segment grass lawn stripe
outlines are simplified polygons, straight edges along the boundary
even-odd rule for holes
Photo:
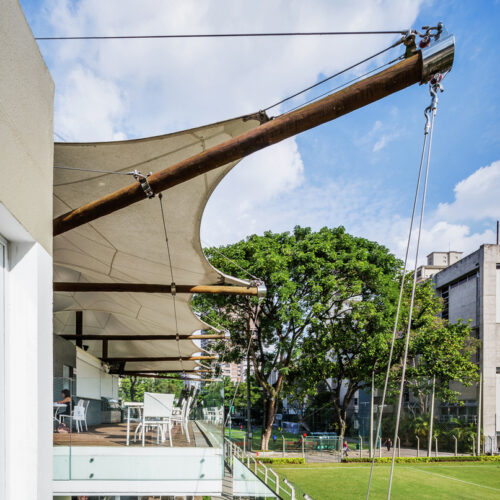
[[[445,464],[427,464],[420,466],[398,465],[393,486],[393,497],[423,500],[496,500],[500,491],[496,486],[500,486],[500,466],[492,464]],[[370,464],[351,466],[347,465],[317,464],[295,466],[281,465],[272,467],[283,477],[287,477],[291,482],[316,500],[343,500],[347,498],[365,500]],[[381,464],[376,467],[370,500],[386,500],[387,492],[390,464]],[[422,472],[429,472],[428,480],[422,481],[422,476],[416,470]],[[460,475],[466,479],[453,478],[452,474]],[[424,469],[435,469],[435,473]],[[354,469],[343,474],[347,469]],[[467,481],[468,477],[475,481]],[[474,482],[480,480],[484,484]]]
[[[468,481],[467,481],[457,478],[443,474],[435,473],[437,472],[432,472],[414,467],[407,467],[413,470],[417,470],[417,471],[441,477],[452,480],[457,481],[474,486],[482,488],[485,488],[500,492],[500,489]]]

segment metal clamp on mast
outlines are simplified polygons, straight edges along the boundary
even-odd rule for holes
[[[148,199],[155,197],[155,194],[152,189],[147,179],[151,174],[152,176],[152,172],[151,172],[145,176],[137,170],[135,170],[131,173],[135,179],[139,182],[145,194]]]
[[[455,48],[455,39],[454,35],[447,32],[442,23],[439,23],[437,27],[423,27],[427,30],[424,34],[416,33],[423,38],[419,43],[422,53],[422,73],[421,84],[427,83],[435,74],[439,73],[444,74],[450,71],[453,65]]]

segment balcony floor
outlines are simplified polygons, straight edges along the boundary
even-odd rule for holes
[[[120,423],[118,424],[103,424],[90,427],[88,431],[67,433],[60,433],[54,432],[53,437],[53,446],[126,446],[127,423]],[[194,422],[189,422],[189,429],[190,443],[188,442],[185,434],[182,434],[180,425],[174,425],[172,428],[172,447],[210,447],[210,444]],[[168,437],[165,443],[156,444],[156,431],[151,431],[146,434],[146,446],[165,446],[169,447],[169,442]],[[141,446],[140,440],[134,443],[133,438],[137,423],[130,424],[130,446]]]

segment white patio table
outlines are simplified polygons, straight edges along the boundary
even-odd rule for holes
[[[59,403],[55,402],[53,404],[54,410],[54,414],[53,416],[54,420],[60,423],[60,419],[57,418],[57,416],[59,409],[67,408],[66,407],[67,405],[63,403]]]

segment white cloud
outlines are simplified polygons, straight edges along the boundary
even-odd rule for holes
[[[57,132],[66,140],[84,141],[109,140],[117,140],[125,138],[125,134],[121,130],[121,122],[126,112],[126,99],[124,94],[115,83],[98,77],[90,70],[77,65],[72,70],[56,95],[56,110],[55,119],[58,125]],[[91,123],[93,128],[88,128]]]
[[[275,191],[275,196],[262,199],[248,195],[238,203],[231,191],[231,175],[238,176],[238,169],[225,179],[220,189],[224,196],[215,196],[209,202],[205,215],[203,227],[203,239],[211,244],[234,242],[252,233],[260,234],[266,230],[281,231],[291,230],[296,224],[317,229],[323,226],[345,226],[350,233],[380,242],[401,258],[405,255],[410,221],[406,214],[402,214],[398,203],[401,193],[387,195],[380,184],[371,180],[359,180],[347,179],[340,181],[325,180],[324,184],[314,185],[306,180],[301,184],[284,192]],[[437,209],[427,211],[422,232],[419,256],[419,264],[424,263],[426,255],[433,251],[457,250],[467,254],[477,249],[482,244],[495,242],[493,229],[481,227],[474,227],[467,223],[467,212],[463,220],[449,221],[442,217],[442,204]],[[484,174],[484,169],[480,169],[456,186],[462,186],[470,179],[482,179],[474,184],[479,191],[487,187],[483,184],[491,181],[491,177]],[[415,229],[412,237],[409,266],[413,265],[417,233]],[[486,210],[480,220],[484,222],[500,213]],[[237,168],[242,170],[246,167],[243,161]],[[462,187],[454,192],[464,192]],[[416,218],[415,228],[419,223]]]
[[[438,208],[436,216],[448,221],[475,221],[486,219],[500,218],[500,160],[477,170],[468,177],[457,184],[454,189],[455,195],[454,201],[450,203],[441,203]]]
[[[46,55],[53,61],[56,90],[62,87],[75,64],[88,68],[99,78],[117,85],[127,93],[129,106],[123,120],[122,131],[135,137],[172,131],[256,111],[308,85],[321,75],[328,75],[388,45],[393,39],[387,36],[357,37],[328,37],[153,40],[125,40],[46,42],[42,46]],[[381,1],[361,0],[355,4],[341,0],[322,0],[307,4],[300,0],[253,0],[222,0],[201,2],[194,0],[162,1],[156,0],[106,0],[83,0],[77,3],[67,0],[45,0],[53,32],[64,35],[101,34],[215,33],[220,32],[391,29],[410,26],[417,15],[421,1],[385,0]],[[83,121],[75,132],[92,135],[94,127],[94,121]],[[273,109],[275,115],[280,109]]]

